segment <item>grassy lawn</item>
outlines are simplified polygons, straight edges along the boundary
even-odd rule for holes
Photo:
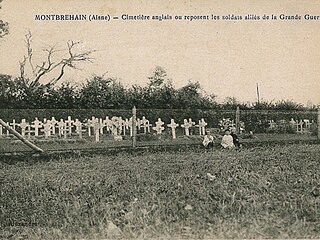
[[[320,238],[320,145],[291,144],[279,147],[265,147],[245,148],[240,151],[215,150],[207,152],[196,151],[128,154],[124,153],[109,156],[97,155],[88,157],[64,158],[44,162],[28,159],[24,162],[6,163],[0,160],[0,238],[37,238],[46,239],[69,238],[224,238]]]
[[[89,138],[79,139],[76,137],[65,139],[59,139],[55,138],[49,139],[40,138],[30,140],[45,151],[56,151],[75,150],[98,149],[104,149],[122,147],[128,147],[132,146],[132,141],[128,135],[124,141],[115,141],[110,137],[103,137],[100,142],[95,142],[93,137]],[[267,142],[306,141],[316,140],[318,137],[305,134],[257,134],[251,139],[242,139],[240,135],[240,141],[245,144],[250,143],[259,142],[263,143]],[[168,138],[168,137],[156,140],[154,135],[152,139],[137,141],[137,146],[156,146],[161,145],[165,146],[180,145],[201,145],[203,137],[198,135],[193,135],[188,137],[180,136],[176,139]],[[0,153],[25,152],[32,152],[32,149],[25,145],[20,141],[13,137],[11,138],[0,138]],[[216,139],[216,144],[219,145],[222,139]]]

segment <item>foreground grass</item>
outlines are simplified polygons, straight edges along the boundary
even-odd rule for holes
[[[43,162],[26,161],[9,165],[0,161],[0,238],[43,238],[47,239],[66,238],[221,238],[320,238],[320,188],[319,173],[320,145],[290,145],[280,147],[244,149],[240,152],[215,150],[211,152],[149,153],[137,156],[126,154],[111,156],[101,156],[72,158]]]

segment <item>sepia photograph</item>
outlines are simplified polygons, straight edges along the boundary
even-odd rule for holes
[[[259,0],[178,0],[174,1],[120,0],[0,0],[0,239],[320,239],[320,30],[320,2],[311,0]]]

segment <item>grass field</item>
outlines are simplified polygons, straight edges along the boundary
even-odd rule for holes
[[[320,238],[320,145],[293,144],[276,147],[257,147],[245,148],[240,151],[213,150],[208,152],[200,151],[145,153],[134,154],[122,153],[109,156],[97,155],[88,157],[66,158],[44,161],[25,159],[25,161],[8,163],[0,160],[0,238],[17,238],[46,239],[69,238],[253,238]]]
[[[95,142],[94,138],[78,139],[76,136],[75,138],[61,139],[54,138],[50,139],[39,138],[30,140],[45,151],[57,151],[74,150],[97,149],[103,149],[123,147],[128,147],[132,146],[132,140],[128,137],[122,141],[115,141],[111,138],[104,138],[99,142]],[[240,135],[240,141],[245,144],[247,143],[266,142],[277,142],[300,141],[313,141],[317,140],[317,136],[312,136],[308,134],[257,134],[251,139],[242,139]],[[193,136],[186,137],[186,136],[175,139],[168,138],[159,140],[137,141],[137,146],[150,146],[167,145],[171,146],[178,145],[201,145],[203,137],[198,135],[191,135]],[[32,149],[25,145],[19,140],[13,137],[8,138],[0,138],[0,155],[3,153],[7,153],[32,152]],[[217,139],[215,144],[219,145],[222,139]]]

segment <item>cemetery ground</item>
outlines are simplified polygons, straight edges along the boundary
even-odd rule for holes
[[[132,140],[130,136],[125,137],[122,141],[115,141],[111,136],[103,137],[102,136],[100,142],[95,142],[94,137],[81,139],[75,138],[60,139],[58,138],[45,139],[41,137],[32,140],[32,142],[44,150],[45,154],[48,153],[52,154],[74,152],[79,152],[83,153],[88,152],[116,150],[117,151],[130,150],[132,147]],[[165,148],[178,149],[182,146],[193,148],[202,148],[203,136],[196,135],[186,136],[180,136],[173,140],[170,136],[163,136],[159,140],[159,136],[153,135],[146,135],[142,134],[137,136],[137,148],[146,148],[161,149]],[[266,144],[282,144],[298,142],[304,142],[306,143],[317,142],[317,137],[309,134],[255,134],[251,137],[240,134],[240,140],[244,147],[253,145]],[[26,154],[33,153],[33,150],[12,136],[8,138],[0,138],[0,156],[20,154]],[[221,134],[215,134],[215,143],[216,147],[219,147],[222,136]]]
[[[214,149],[209,151],[191,149],[180,152],[176,151],[148,152],[120,152],[116,154],[53,158],[46,161],[34,159],[27,159],[12,162],[0,161],[0,238],[60,239],[71,238],[88,238],[92,239],[107,238],[177,238],[320,238],[320,191],[319,170],[320,144],[295,143],[282,145],[247,146],[240,151]]]

